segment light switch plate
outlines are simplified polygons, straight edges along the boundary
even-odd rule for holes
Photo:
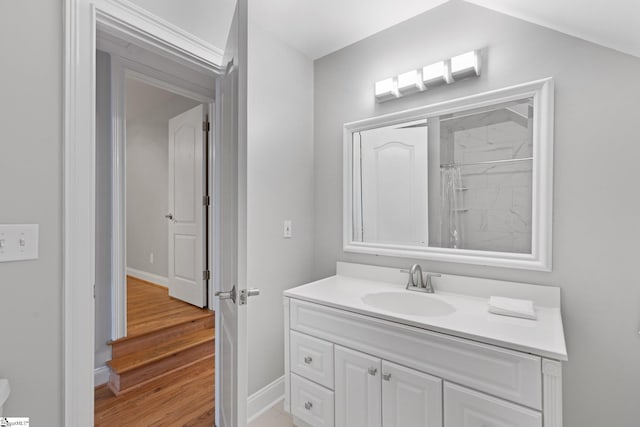
[[[39,224],[0,224],[0,262],[6,262],[38,259]]]

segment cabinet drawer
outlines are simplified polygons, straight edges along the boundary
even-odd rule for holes
[[[315,427],[334,427],[334,392],[312,382],[300,377],[295,374],[291,374],[291,412],[293,416]]]
[[[406,366],[410,366],[420,371],[500,397],[538,410],[542,410],[542,381],[540,357],[401,324],[307,302],[291,299],[290,306],[290,328],[294,330]]]
[[[445,382],[444,389],[444,427],[542,427],[542,417],[541,413],[466,388]]]
[[[291,371],[299,375],[331,389],[334,389],[334,355],[333,344],[316,338],[293,331],[290,332],[290,361]]]

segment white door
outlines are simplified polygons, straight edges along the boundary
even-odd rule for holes
[[[442,380],[438,378],[383,360],[382,365],[382,401],[383,427],[442,427],[443,420],[442,411]]]
[[[444,427],[542,427],[542,417],[541,413],[488,395],[453,384],[444,382]]]
[[[215,216],[213,233],[216,237],[213,251],[214,259],[213,275],[216,293],[219,297],[216,306],[216,406],[216,426],[221,427],[245,427],[247,420],[248,369],[247,350],[247,307],[240,304],[246,296],[246,219],[247,101],[247,0],[238,0],[224,55],[225,74],[218,78],[216,89],[216,133],[214,155],[214,198],[213,207]]]
[[[335,351],[335,427],[381,427],[381,359],[348,349],[336,346]]]
[[[203,204],[205,174],[204,163],[205,139],[202,125],[205,115],[204,106],[200,105],[171,119],[169,125],[169,211],[167,215],[169,232],[168,254],[169,264],[168,269],[169,295],[199,307],[204,307],[206,291],[205,289],[206,281],[203,275],[205,264],[205,241],[204,237],[205,223],[205,208]]]
[[[362,212],[361,241],[385,243],[411,242],[417,245],[428,245],[428,191],[427,126],[398,128],[388,127],[364,131],[359,134],[359,149],[361,157]]]

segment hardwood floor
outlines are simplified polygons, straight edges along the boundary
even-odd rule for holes
[[[168,375],[121,396],[117,397],[104,385],[95,389],[95,427],[120,426],[124,427],[171,426],[213,427],[214,423],[214,359],[210,358],[177,372]]]
[[[116,396],[106,384],[95,389],[95,426],[195,426],[210,427],[214,425],[214,357],[212,353],[214,326],[212,312],[192,306],[181,301],[170,298],[167,289],[132,277],[128,277],[127,292],[128,336],[112,344],[114,360],[109,362],[114,372],[121,371],[122,381],[127,381],[127,371],[133,372],[134,381],[142,383],[123,394],[114,388],[120,395]],[[172,368],[181,358],[185,360],[181,369]],[[202,348],[200,356],[192,350],[197,348]],[[145,376],[149,376],[148,380],[136,377]],[[158,337],[162,337],[163,341],[158,342]],[[162,376],[153,379],[158,373]]]
[[[128,276],[127,281],[127,337],[140,335],[182,322],[196,318],[201,315],[209,313],[208,309],[201,309],[178,300],[169,297],[167,289],[163,287]]]

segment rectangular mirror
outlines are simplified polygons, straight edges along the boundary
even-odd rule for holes
[[[551,271],[551,225],[553,126],[553,87],[551,78],[509,88],[347,124],[344,128],[345,162],[344,251]]]

